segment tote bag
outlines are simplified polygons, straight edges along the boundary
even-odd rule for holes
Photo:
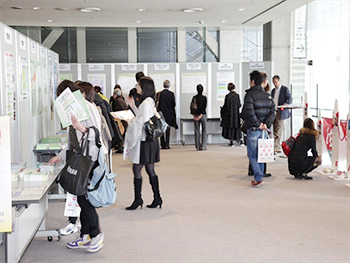
[[[88,128],[87,134],[81,143],[81,147],[77,146],[69,152],[69,159],[67,159],[66,164],[59,174],[59,182],[63,188],[65,190],[71,193],[71,194],[79,196],[87,194],[87,187],[89,179],[89,175],[91,174],[94,167],[95,163],[91,158],[89,154],[89,145],[88,140],[89,132],[90,128]]]
[[[274,162],[274,139],[270,139],[267,134],[264,130],[262,138],[258,139],[258,163],[265,163]],[[265,138],[265,132],[267,138]]]

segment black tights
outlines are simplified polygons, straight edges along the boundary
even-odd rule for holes
[[[156,174],[154,168],[154,163],[149,163],[151,164],[133,164],[133,170],[134,176],[136,179],[140,179],[142,178],[141,173],[141,171],[144,165],[146,171],[149,176],[149,177],[153,177],[157,175]]]

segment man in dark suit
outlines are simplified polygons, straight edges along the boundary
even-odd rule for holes
[[[277,108],[278,106],[287,105],[292,103],[292,99],[291,94],[289,90],[286,86],[281,85],[281,81],[279,76],[275,75],[272,80],[275,87],[272,91],[271,94],[273,99],[275,103],[276,111],[276,116],[275,120],[273,124],[274,140],[275,138],[274,150],[275,154],[281,152],[281,138],[284,125],[284,120],[290,118],[291,115],[290,110],[281,108]]]
[[[175,106],[176,106],[174,93],[169,90],[169,89],[171,85],[169,80],[165,80],[163,84],[164,89],[160,92],[157,95],[157,110],[163,113],[163,115],[168,125],[169,125],[164,136],[163,134],[160,139],[161,141],[161,148],[164,149],[170,149],[169,143],[170,137],[170,126],[176,128],[174,129],[178,129],[178,124],[177,126],[176,119]]]

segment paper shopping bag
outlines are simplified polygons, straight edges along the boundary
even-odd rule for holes
[[[263,163],[274,162],[274,139],[266,138],[264,138],[265,131],[264,133],[263,131],[263,138],[259,139],[258,140],[258,163]]]
[[[73,195],[68,192],[67,191],[66,201],[65,205],[64,216],[69,217],[79,217],[81,209],[77,201],[77,196],[75,195]]]

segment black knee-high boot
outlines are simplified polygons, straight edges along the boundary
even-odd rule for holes
[[[142,210],[143,201],[141,197],[142,179],[143,178],[134,178],[134,192],[135,198],[131,206],[127,207],[126,206],[126,210],[134,210],[138,208],[140,206]]]
[[[150,176],[150,184],[151,184],[154,195],[154,199],[152,203],[149,205],[146,206],[149,208],[156,208],[159,204],[159,208],[161,208],[163,202],[160,196],[159,187],[159,185],[158,176]]]

